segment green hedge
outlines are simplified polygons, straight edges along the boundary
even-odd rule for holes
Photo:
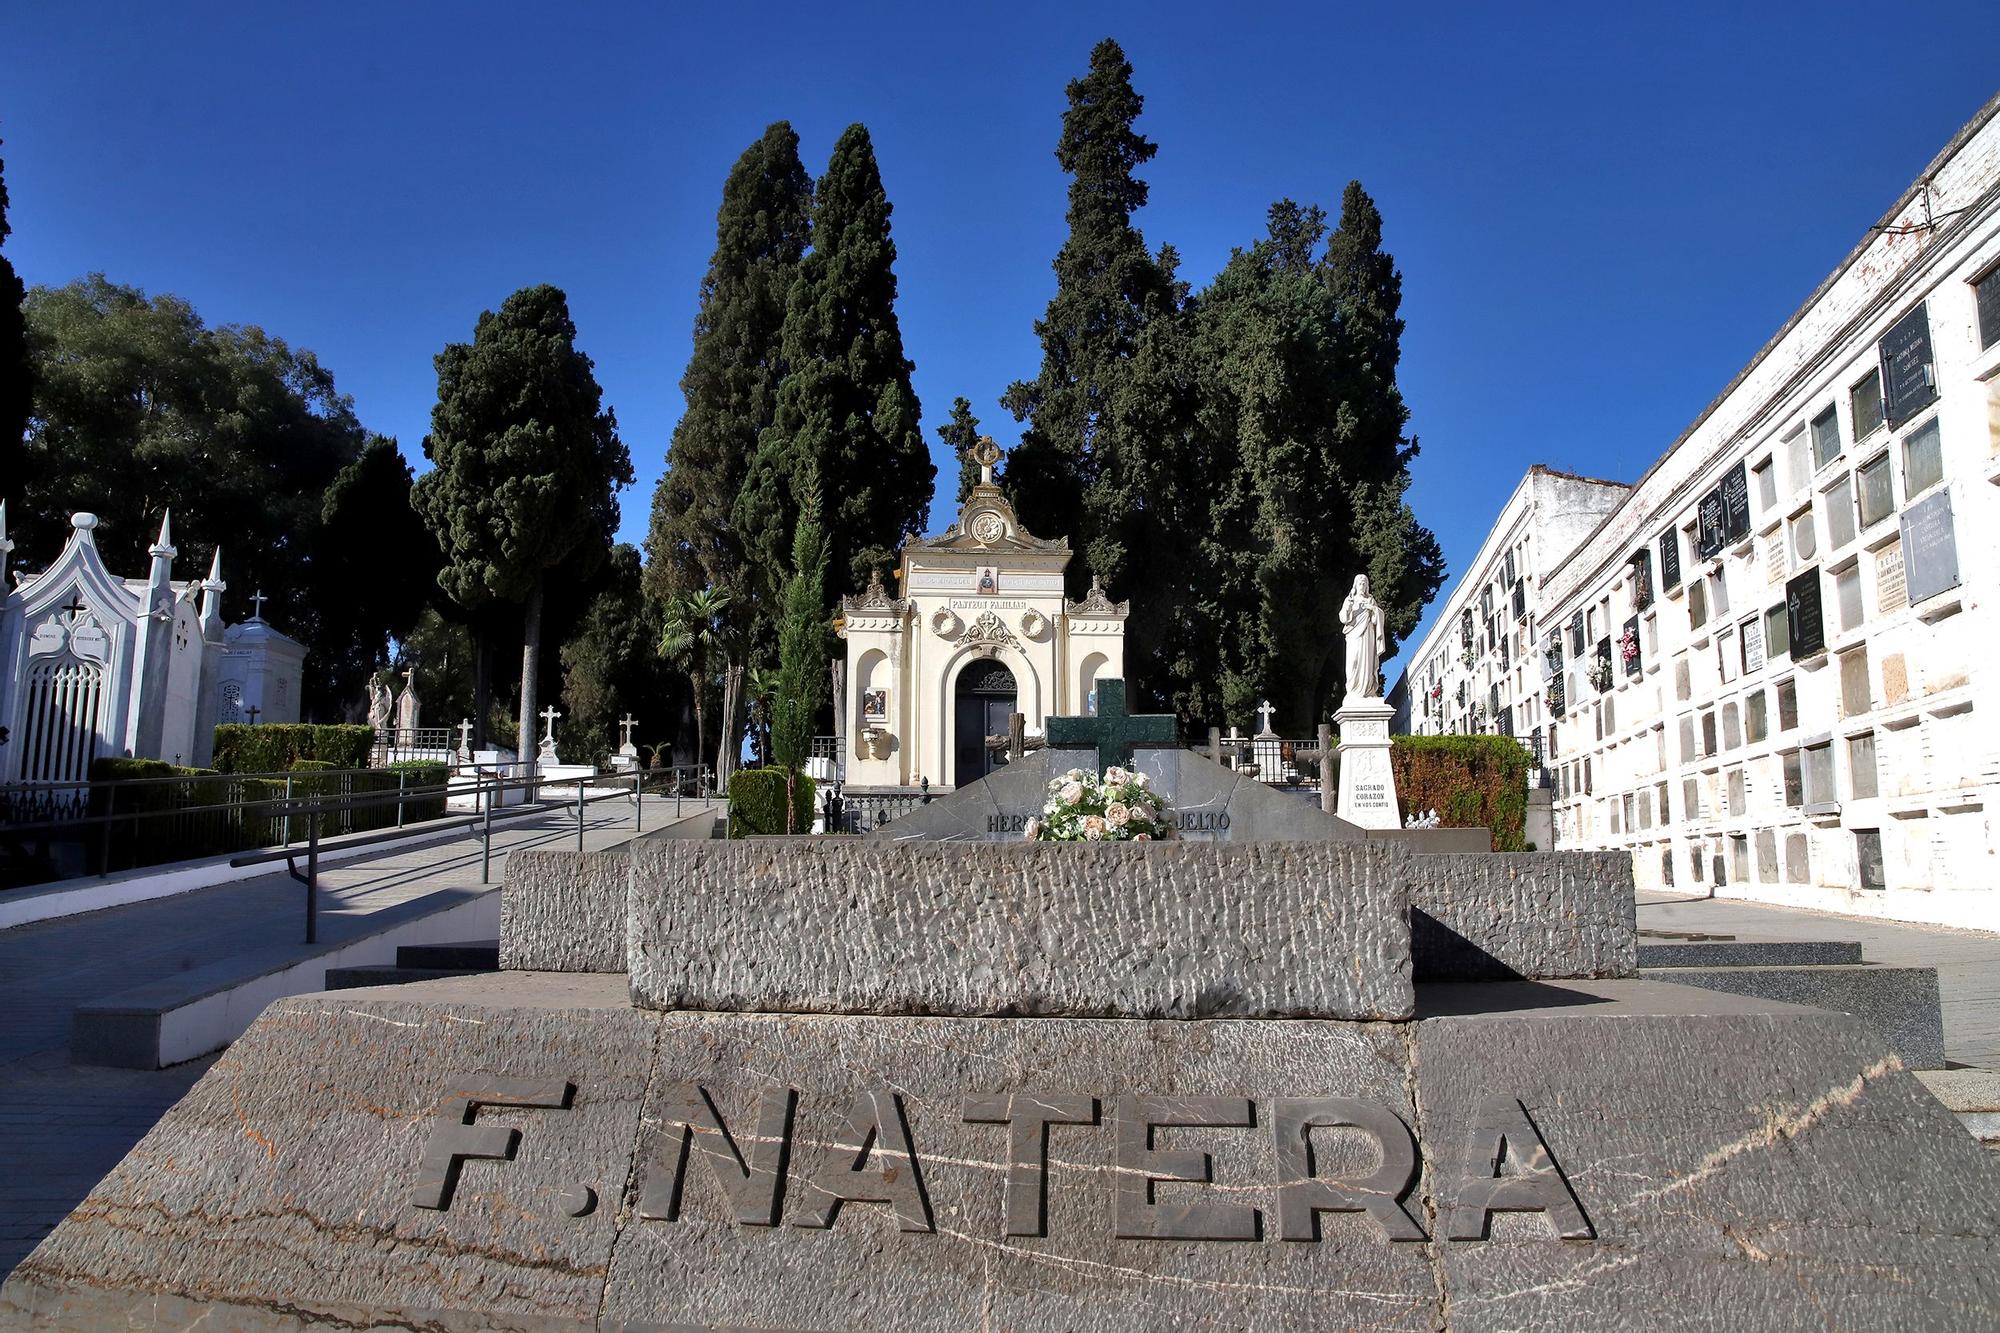
[[[374,745],[374,729],[365,725],[270,724],[264,725],[222,724],[214,729],[213,765],[224,773],[273,773],[289,771],[301,760],[317,762],[336,769],[366,768]]]
[[[1443,827],[1489,827],[1494,851],[1525,851],[1525,816],[1530,755],[1526,748],[1508,736],[1393,736],[1391,761],[1403,817],[1436,808]]]
[[[445,787],[449,778],[449,766],[442,762],[426,760],[403,760],[391,764],[386,768],[387,773],[407,775],[403,780],[406,788]],[[404,802],[405,823],[442,817],[446,812],[447,794],[440,792],[434,795],[415,798]]]
[[[108,757],[93,760],[88,774],[91,783],[121,783],[172,777],[207,779],[188,783],[145,783],[116,789],[100,786],[90,789],[90,813],[114,818],[108,829],[98,825],[88,856],[95,873],[207,857],[243,848],[240,812],[234,808],[188,813],[202,807],[235,805],[237,783],[211,769],[194,768],[152,759]]]
[[[731,776],[729,784],[728,835],[732,839],[757,835],[786,833],[785,806],[788,770],[777,767],[739,770]],[[809,831],[812,825],[814,802],[814,781],[800,772],[794,791],[794,826],[798,832]]]

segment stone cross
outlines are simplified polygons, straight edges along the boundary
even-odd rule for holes
[[[630,715],[628,710],[627,714],[618,722],[623,731],[622,740],[622,745],[629,748],[632,744],[632,731],[638,721]]]
[[[1178,723],[1174,715],[1129,715],[1126,710],[1126,687],[1123,679],[1104,679],[1097,681],[1098,711],[1094,717],[1048,717],[1046,725],[1047,745],[1051,748],[1097,748],[1100,764],[1130,765],[1135,746],[1170,747],[1178,744]]]
[[[268,600],[259,588],[253,595],[251,599],[253,603],[253,619],[262,620],[261,608],[264,601]]]
[[[542,710],[539,715],[545,723],[544,736],[547,741],[552,742],[555,738],[555,721],[563,716],[551,705]]]
[[[473,726],[469,719],[463,719],[457,728],[460,734],[458,753],[461,762],[469,762],[471,753],[470,742]]]
[[[245,711],[251,725],[256,725],[257,719],[263,710],[255,705],[253,705]]]
[[[1272,727],[1272,718],[1275,712],[1273,705],[1267,699],[1255,710],[1259,715],[1262,721],[1262,728],[1258,736],[1268,737],[1275,734]]]

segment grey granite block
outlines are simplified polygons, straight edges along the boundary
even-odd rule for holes
[[[564,848],[525,848],[509,853],[502,888],[501,967],[506,970],[544,970],[578,972],[621,972],[626,969],[624,915],[632,862],[632,843],[602,850],[581,852]]]
[[[1805,1005],[1854,1015],[1876,1031],[1900,1054],[1905,1065],[1913,1069],[1938,1069],[1945,1066],[1940,999],[1936,969],[1843,965],[1799,967],[1733,967],[1645,969],[1642,975],[1662,981]]]
[[[1630,977],[1636,974],[1636,911],[1630,857],[1623,852],[1430,853],[1412,858],[1411,925],[1416,977],[1421,981]]]
[[[354,1327],[570,1327],[596,1319],[658,1026],[651,1017],[625,1007],[588,1009],[422,1003],[360,990],[278,1000],[14,1273],[0,1299],[0,1326],[274,1328],[345,1321]],[[417,1205],[432,1145],[451,1133],[501,1139],[469,1146],[507,1155],[460,1160],[442,1209]],[[567,1105],[479,1107],[468,1117],[450,1094],[483,1085],[490,1096]],[[582,1188],[595,1192],[595,1207],[574,1217]],[[423,983],[390,991],[394,997],[450,983]]]
[[[1645,968],[1833,965],[1862,963],[1862,945],[1857,941],[1761,941],[1751,940],[1653,941],[1642,938],[1638,946],[1638,964]]]
[[[628,946],[634,1001],[649,1007],[837,1013],[1182,1017],[1288,1015],[1345,1018],[1404,1018],[1412,1011],[1406,882],[1408,858],[1398,851],[1360,843],[1177,844],[1013,844],[812,839],[763,842],[664,844],[646,851],[635,873]]]
[[[1417,1026],[1415,1076],[1419,1129],[1434,1174],[1448,1182],[1492,1174],[1494,1098],[1519,1102],[1588,1223],[1590,1239],[1563,1239],[1552,1213],[1495,1212],[1481,1222],[1485,1239],[1437,1242],[1451,1330],[1698,1328],[1990,1329],[2000,1322],[2000,1166],[1917,1083],[1886,1044],[1850,1017],[1639,981],[1555,986],[1505,983],[1447,988],[1468,1012],[1424,1018]],[[1507,1142],[1508,1172],[1540,1165],[1533,1139]],[[1475,1191],[1440,1190],[1440,1231]],[[1432,994],[1426,1011],[1454,1007]]]

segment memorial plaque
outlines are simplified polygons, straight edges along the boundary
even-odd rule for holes
[[[1896,541],[1884,547],[1876,556],[1877,600],[1879,613],[1887,614],[1903,609],[1908,605],[1908,600],[1901,540]]]
[[[1725,513],[1723,539],[1725,544],[1737,542],[1748,536],[1750,529],[1751,513],[1745,465],[1741,461],[1723,476],[1720,487]]]
[[[1740,636],[1743,669],[1746,674],[1761,668],[1765,662],[1765,645],[1761,616],[1752,616],[1741,623]]]
[[[1663,588],[1669,590],[1679,587],[1681,581],[1680,552],[1677,530],[1670,528],[1661,534],[1658,545]]]
[[[1954,523],[1950,490],[1941,490],[1911,506],[1900,517],[1900,534],[1908,602],[1914,605],[1958,586],[1961,582],[1956,550]]]
[[[2000,342],[2000,270],[1992,270],[1975,285],[1977,313],[1981,348],[1990,347]]]
[[[1570,623],[1571,654],[1574,658],[1584,655],[1586,630],[1584,613],[1579,609],[1573,616]]]
[[[1702,497],[1696,506],[1699,529],[1697,553],[1699,559],[1705,560],[1717,554],[1724,544],[1727,524],[1727,508],[1721,486],[1719,485]]]
[[[1889,426],[1897,429],[1938,398],[1926,306],[1920,304],[1892,327],[1879,344]]]
[[[1809,657],[1825,649],[1820,571],[1815,565],[1789,581],[1786,586],[1786,616],[1791,656],[1796,660]]]

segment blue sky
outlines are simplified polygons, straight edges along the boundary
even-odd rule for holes
[[[0,128],[15,231],[6,250],[29,283],[62,283],[89,272],[190,299],[208,321],[255,323],[320,355],[365,422],[418,459],[436,386],[431,357],[513,290],[543,280],[563,286],[640,476],[623,498],[623,537],[638,541],[681,399],[677,389],[726,169],[771,119],[791,119],[815,174],[848,122],[869,125],[895,210],[901,318],[929,431],[962,393],[1003,444],[1017,431],[995,398],[1039,362],[1032,326],[1051,293],[1067,183],[1052,159],[1066,84],[1105,34],[1123,42],[1148,105],[1140,126],[1160,147],[1140,224],[1151,243],[1173,242],[1197,284],[1260,232],[1267,204],[1284,195],[1334,206],[1351,177],[1377,198],[1405,281],[1403,386],[1422,445],[1411,499],[1457,571],[1531,462],[1629,481],[1660,454],[1996,88],[1992,2],[1770,6],[1220,5],[833,5],[631,6],[84,4],[0,3]]]

